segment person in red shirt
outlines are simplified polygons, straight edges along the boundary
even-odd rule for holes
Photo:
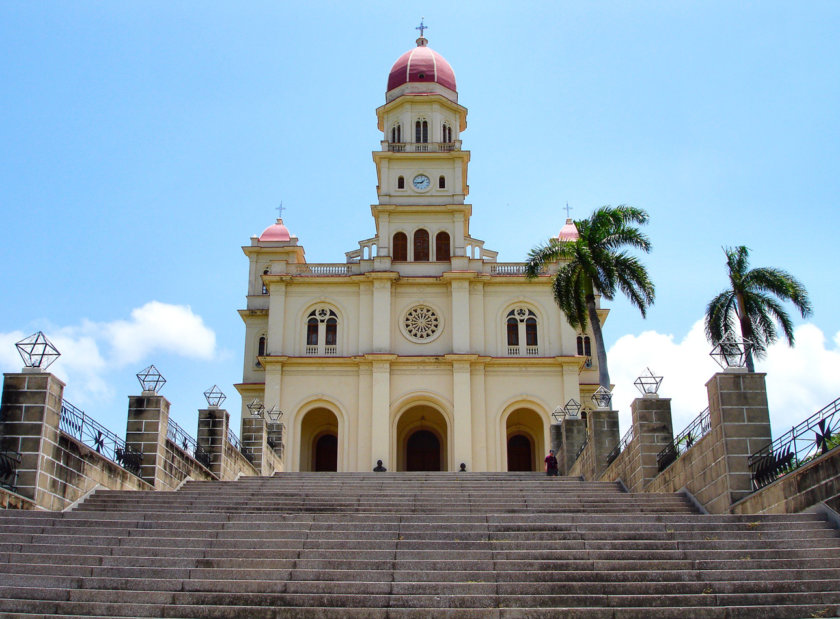
[[[545,459],[545,468],[547,476],[559,476],[558,465],[558,461],[556,457],[553,448]]]

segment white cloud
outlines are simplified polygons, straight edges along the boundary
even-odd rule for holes
[[[112,348],[111,356],[114,363],[121,365],[138,362],[157,350],[185,357],[208,360],[214,357],[216,342],[215,332],[205,326],[201,317],[193,313],[189,306],[172,305],[152,301],[141,307],[131,311],[131,321],[116,321],[101,326]]]
[[[708,405],[705,384],[719,368],[709,356],[710,346],[706,340],[701,319],[694,324],[687,335],[678,343],[673,336],[650,331],[621,337],[608,352],[611,379],[615,386],[614,404],[620,413],[622,431],[626,431],[630,423],[629,405],[638,394],[632,382],[648,367],[665,378],[659,395],[672,398],[672,414],[675,433],[681,430]],[[840,396],[840,331],[834,336],[832,348],[826,348],[826,338],[819,328],[810,323],[795,328],[796,347],[788,347],[786,341],[778,342],[769,348],[766,359],[757,362],[757,371],[766,372],[769,408],[774,437],[779,435]]]
[[[130,319],[103,323],[84,321],[79,326],[45,327],[46,335],[61,353],[60,357],[49,369],[72,388],[74,403],[84,406],[93,401],[111,400],[115,395],[110,372],[130,364],[148,361],[151,355],[163,353],[195,359],[210,360],[216,357],[216,337],[214,332],[205,326],[201,317],[193,313],[189,306],[173,305],[152,301],[132,311]],[[28,336],[19,330],[0,334],[0,370],[7,372],[18,372],[23,364],[13,344]]]

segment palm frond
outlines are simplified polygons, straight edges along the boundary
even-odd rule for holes
[[[735,307],[736,302],[734,293],[730,290],[725,290],[714,297],[708,305],[706,310],[705,329],[707,339],[714,345],[718,344],[730,333],[737,333],[736,324],[737,326]]]

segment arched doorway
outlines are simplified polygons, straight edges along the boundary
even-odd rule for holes
[[[322,434],[315,442],[315,447],[314,470],[317,472],[333,472],[337,471],[338,440],[336,435],[332,434]]]
[[[518,472],[534,470],[534,458],[531,440],[523,434],[515,434],[508,439],[507,451],[508,459],[508,471],[516,471]]]
[[[418,430],[409,435],[406,445],[406,471],[441,471],[441,449],[440,442],[435,434],[427,430]]]
[[[301,421],[299,451],[300,449],[299,471],[337,471],[339,459],[339,436],[338,419],[335,413],[324,407],[318,407],[307,412]]]
[[[446,418],[438,409],[428,404],[416,404],[407,409],[399,416],[395,433],[397,453],[396,470],[403,471],[448,471],[449,456],[448,451],[448,426]]]
[[[506,427],[505,435],[506,441],[507,471],[537,471],[542,470],[542,463],[546,446],[545,438],[546,434],[544,419],[534,410],[530,408],[517,408],[510,413],[505,421]]]

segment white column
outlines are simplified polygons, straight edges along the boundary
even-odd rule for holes
[[[491,422],[492,416],[490,412],[486,410],[485,373],[484,365],[477,364],[471,368],[471,389],[472,407],[475,412],[472,416],[472,440],[473,460],[471,470],[476,472],[489,470],[488,463],[489,446],[487,432],[487,427]]]
[[[470,366],[470,361],[453,361],[453,388],[454,422],[453,434],[454,450],[453,450],[455,461],[450,464],[450,470],[458,470],[461,462],[466,463],[468,470],[473,470],[472,449],[472,420]]]
[[[466,354],[470,352],[470,328],[469,281],[463,280],[451,280],[451,287],[452,317],[452,349],[455,354]]]
[[[373,335],[373,352],[384,353],[390,352],[391,306],[391,283],[390,279],[376,279],[373,283],[373,311],[371,316]]]
[[[355,471],[369,472],[375,464],[375,458],[371,462],[372,447],[372,370],[370,365],[364,363],[359,365],[358,394],[358,420]]]
[[[370,454],[372,464],[381,458],[385,467],[392,471],[396,469],[396,463],[389,452],[391,443],[390,436],[390,361],[374,361],[372,365],[371,404],[371,449]]]
[[[282,282],[272,282],[269,286],[269,301],[268,332],[267,353],[270,355],[282,355],[285,349],[284,342],[284,331],[286,283]]]

